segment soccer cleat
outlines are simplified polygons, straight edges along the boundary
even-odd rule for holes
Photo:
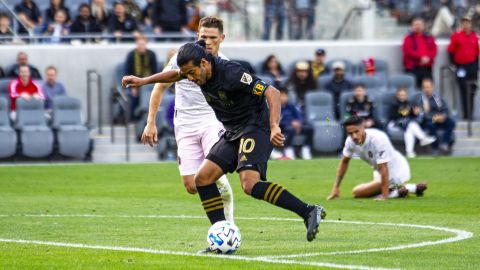
[[[427,184],[425,183],[420,183],[416,185],[416,192],[415,192],[418,197],[422,197],[424,194],[424,192],[427,188]]]
[[[211,247],[208,247],[204,249],[197,252],[197,254],[219,254],[219,252],[210,248]]]
[[[399,198],[403,198],[407,197],[409,192],[407,188],[404,186],[400,186],[402,187],[399,187],[397,191],[398,191],[398,196]]]
[[[318,232],[318,227],[322,219],[324,219],[326,215],[326,211],[322,207],[318,205],[314,205],[314,207],[309,213],[307,217],[304,221],[305,224],[307,229],[307,241],[312,242],[315,238],[315,237]]]
[[[436,141],[436,138],[431,136],[428,136],[426,137],[421,140],[420,139],[420,144],[421,146],[425,146],[431,144]]]

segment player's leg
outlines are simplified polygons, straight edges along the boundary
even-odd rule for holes
[[[195,176],[195,182],[202,204],[211,224],[213,224],[219,221],[225,220],[224,205],[221,195],[217,187],[216,182],[221,176],[228,172],[232,172],[236,167],[236,148],[233,142],[229,142],[222,137],[212,148]]]
[[[264,182],[259,180],[266,180],[267,162],[272,150],[272,146],[269,139],[269,135],[267,131],[257,129],[249,134],[245,134],[241,139],[238,148],[238,162],[237,171],[239,172],[241,184],[244,192],[257,199],[265,201],[277,206],[291,211],[303,218],[307,227],[307,237],[308,241],[312,241],[317,233],[317,228],[321,220],[325,215],[324,209],[319,206],[309,205],[298,198],[281,186],[275,183],[269,182]]]
[[[224,205],[224,211],[225,215],[228,220],[233,222],[234,218],[233,191],[226,175],[222,175],[216,182],[216,184],[220,192]],[[220,137],[223,132],[223,126],[220,122],[216,121],[216,123],[212,125],[208,125],[203,131],[201,141],[204,156],[207,156],[213,146],[219,141]]]
[[[409,193],[415,194],[418,196],[423,196],[424,192],[427,188],[427,184],[425,183],[413,184],[415,183],[407,183],[411,178],[410,167],[407,160],[399,153],[397,153],[398,157],[396,157],[396,161],[395,166],[391,173],[392,177],[392,181],[395,185],[402,186],[407,189]]]
[[[352,193],[355,199],[356,198],[369,198],[380,194],[381,192],[381,181],[375,180],[372,181],[367,183],[364,183],[360,184],[353,188]]]
[[[177,143],[177,151],[179,171],[182,178],[182,181],[187,192],[191,194],[196,194],[197,192],[194,177],[200,166],[204,158],[203,151],[199,141],[199,137],[196,133],[190,132],[183,132],[180,128],[175,127],[175,136]]]

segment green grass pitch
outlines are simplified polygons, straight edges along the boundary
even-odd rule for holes
[[[307,202],[322,204],[327,210],[327,220],[320,225],[317,239],[310,243],[306,241],[304,225],[294,214],[249,197],[241,191],[237,175],[229,175],[235,194],[236,223],[242,231],[242,247],[232,256],[193,256],[196,252],[206,246],[206,235],[209,225],[198,198],[184,192],[175,163],[149,164],[36,166],[0,166],[0,269],[250,269],[327,269],[332,268],[348,269],[480,269],[480,158],[411,159],[412,182],[426,181],[430,185],[424,197],[378,201],[352,198],[351,190],[354,185],[371,179],[371,169],[360,160],[353,160],[342,187],[340,200],[326,201],[335,177],[337,159],[269,162],[268,177]],[[418,227],[398,226],[394,224],[409,224],[435,227]],[[467,238],[460,241],[447,242],[454,237]],[[281,220],[260,219],[263,217],[276,218]],[[446,231],[441,228],[446,228],[459,231]],[[180,215],[189,216],[184,218],[174,217]]]

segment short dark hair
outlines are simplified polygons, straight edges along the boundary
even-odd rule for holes
[[[83,3],[79,5],[78,10],[79,11],[84,8],[88,8],[90,12],[90,7],[87,3]]]
[[[357,126],[363,123],[363,119],[355,115],[352,115],[345,120],[343,124],[344,126],[345,127],[353,125]]]
[[[202,59],[207,59],[207,55],[208,55],[205,49],[206,48],[206,44],[204,40],[200,40],[198,41],[193,43],[187,43],[180,47],[177,57],[177,64],[179,67],[188,63],[192,61],[195,66],[199,66],[200,63]]]
[[[0,11],[0,18],[8,18],[10,21],[10,16],[6,13],[2,11]]]
[[[203,17],[199,22],[199,26],[198,28],[204,27],[207,28],[217,28],[222,34],[223,32],[223,20],[213,16],[206,16],[208,17]]]
[[[353,89],[355,89],[359,87],[364,88],[362,89],[366,89],[366,87],[364,83],[358,83],[354,84],[354,85]]]
[[[49,70],[54,70],[57,74],[57,70],[56,67],[55,67],[51,65],[49,66],[45,69],[45,73],[46,72]]]

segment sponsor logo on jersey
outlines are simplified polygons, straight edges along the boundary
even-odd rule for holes
[[[240,81],[243,83],[248,84],[246,85],[250,85],[251,84],[253,80],[251,75],[247,73],[244,72]]]

